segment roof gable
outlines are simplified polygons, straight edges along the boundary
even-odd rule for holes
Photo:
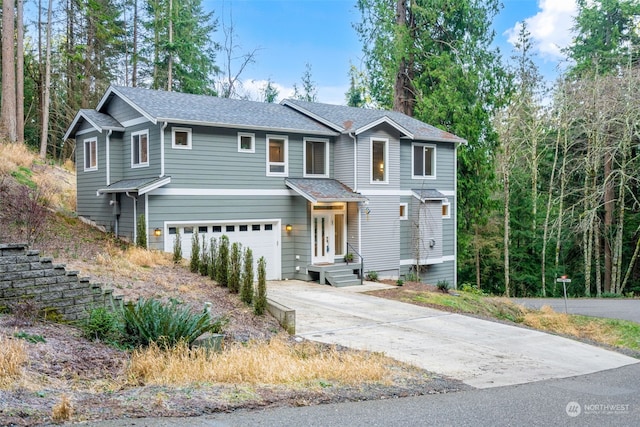
[[[101,113],[95,110],[87,109],[81,109],[76,115],[64,136],[64,140],[70,138],[72,134],[74,134],[82,121],[86,122],[100,133],[104,130],[124,131],[124,127],[119,122],[109,115]]]

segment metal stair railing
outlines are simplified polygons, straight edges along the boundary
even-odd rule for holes
[[[359,257],[360,261],[360,272],[359,270],[360,285],[364,285],[363,284],[364,259],[361,254],[357,251],[355,249],[348,241],[347,244],[347,250],[349,253],[349,250],[353,253]]]

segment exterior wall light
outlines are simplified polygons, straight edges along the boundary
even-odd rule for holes
[[[292,231],[292,226],[291,224],[287,224],[285,227],[285,229],[288,233]]]
[[[156,228],[153,233],[155,237],[160,237],[162,234],[162,230],[160,228]]]

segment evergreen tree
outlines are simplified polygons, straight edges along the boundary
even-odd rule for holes
[[[216,273],[217,273],[218,255],[218,249],[217,242],[216,238],[212,237],[210,241],[209,250],[209,254],[208,273],[209,277],[213,280],[217,280]]]
[[[218,248],[218,258],[216,266],[216,281],[222,286],[228,286],[229,258],[229,241],[228,236],[224,235],[220,237]]]
[[[192,236],[192,243],[190,261],[190,271],[194,273],[199,273],[200,257],[200,249],[199,236],[196,228]]]
[[[242,255],[241,244],[237,242],[232,242],[229,260],[229,264],[228,285],[230,292],[234,293],[238,293],[240,289],[241,282],[242,262]]]
[[[253,284],[254,279],[253,264],[253,256],[251,248],[246,248],[244,252],[243,271],[241,283],[240,297],[242,301],[246,303],[247,305],[251,305],[253,298],[254,291]]]
[[[262,315],[265,313],[267,305],[267,298],[266,275],[266,261],[263,256],[258,261],[258,282],[254,299],[254,313],[258,315]]]
[[[174,237],[173,252],[173,262],[177,264],[182,262],[182,254],[181,237],[180,232],[178,228],[176,228],[176,233]]]

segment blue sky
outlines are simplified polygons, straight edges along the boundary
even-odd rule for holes
[[[216,17],[220,20],[224,19],[228,26],[232,15],[236,43],[239,47],[237,54],[259,48],[255,63],[250,65],[242,75],[244,90],[253,95],[269,77],[278,86],[281,98],[290,95],[294,83],[299,84],[307,62],[312,66],[312,76],[318,90],[318,101],[343,104],[349,80],[348,73],[350,63],[359,66],[362,59],[361,44],[352,25],[361,18],[353,0],[203,0],[205,9],[214,11]],[[517,32],[517,23],[526,20],[534,41],[541,71],[546,78],[552,80],[557,73],[557,66],[563,59],[559,49],[569,44],[572,21],[576,9],[575,0],[503,0],[504,7],[492,23],[496,32],[495,43],[505,57],[510,57],[514,36]],[[218,41],[222,40],[223,34],[219,26],[214,38]],[[224,58],[219,53],[218,64]]]

